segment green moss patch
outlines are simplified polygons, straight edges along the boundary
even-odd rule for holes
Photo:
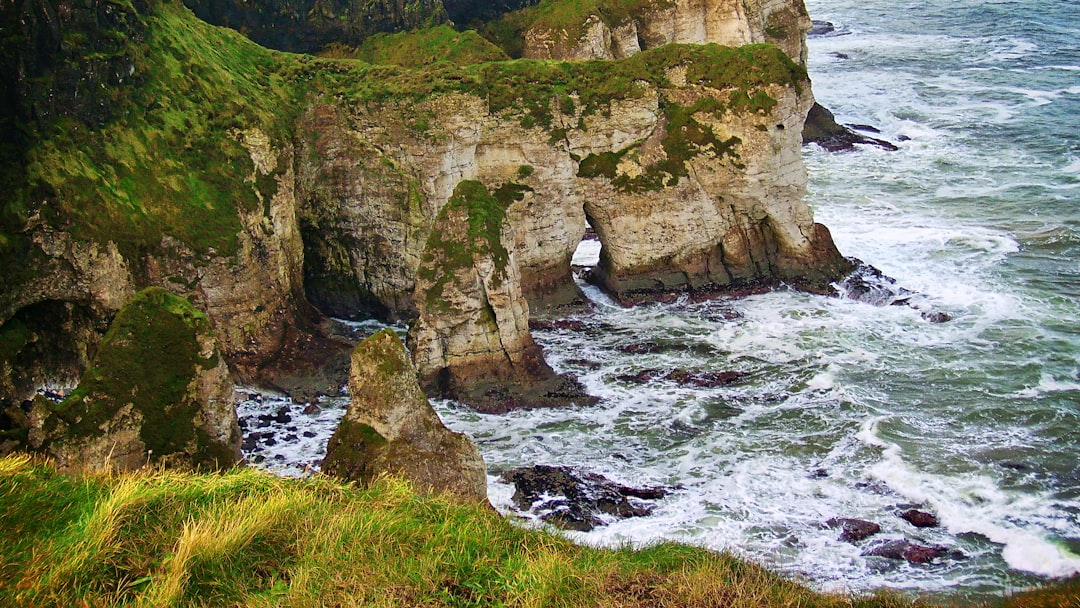
[[[165,1],[148,15],[135,16],[145,22],[145,39],[117,43],[131,63],[131,85],[115,84],[102,124],[65,118],[43,125],[35,144],[28,149],[26,177],[32,190],[49,195],[41,215],[56,227],[70,231],[76,239],[117,243],[125,257],[133,257],[157,245],[164,235],[172,236],[200,254],[233,255],[241,227],[238,212],[259,209],[259,187],[268,193],[270,184],[244,184],[254,170],[248,152],[234,139],[237,131],[258,127],[279,143],[288,140],[296,111],[295,86],[283,78],[282,69],[291,59],[258,46],[237,33],[202,23],[180,5]],[[16,200],[5,206],[5,216],[17,215],[24,203]],[[75,50],[66,59],[74,63],[91,60]],[[101,36],[97,31],[68,33]]]
[[[455,65],[465,65],[510,59],[502,50],[473,31],[458,32],[445,24],[432,28],[389,34],[377,34],[368,38],[355,50],[336,45],[329,48],[320,55],[358,59],[373,64],[388,64],[416,68],[443,62]]]
[[[498,273],[504,273],[509,260],[509,254],[500,239],[501,228],[506,212],[505,204],[498,199],[510,200],[524,193],[516,188],[500,189],[500,197],[491,194],[483,183],[473,180],[466,180],[458,184],[448,202],[440,212],[435,222],[435,226],[427,241],[418,273],[420,278],[433,283],[424,296],[429,309],[445,307],[444,289],[465,269],[472,266],[476,257],[492,256]],[[455,218],[466,217],[467,227],[456,225]]]
[[[69,425],[71,434],[77,437],[94,436],[101,433],[100,426],[129,404],[143,416],[140,437],[147,449],[159,456],[182,451],[196,438],[193,421],[200,406],[188,393],[189,386],[199,371],[217,364],[216,358],[205,359],[201,356],[197,334],[210,330],[208,319],[186,300],[159,288],[151,288],[141,292],[121,309],[103,339],[94,362],[72,394],[52,410],[54,414]]]
[[[667,132],[661,143],[665,153],[664,158],[647,166],[641,174],[632,177],[618,172],[618,165],[626,154],[631,153],[636,149],[637,145],[618,151],[589,155],[580,161],[578,176],[587,178],[606,177],[617,191],[628,192],[659,191],[665,187],[677,185],[681,177],[688,176],[688,162],[698,155],[707,153],[719,158],[729,158],[737,164],[738,155],[735,148],[742,141],[736,136],[720,139],[710,127],[696,120],[694,116],[700,112],[717,114],[724,111],[724,106],[712,98],[704,98],[689,108],[673,102],[663,103],[663,109],[667,122]]]

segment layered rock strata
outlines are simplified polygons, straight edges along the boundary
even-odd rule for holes
[[[545,361],[541,350],[532,338],[528,326],[529,309],[522,292],[516,254],[504,245],[514,242],[514,233],[505,215],[505,206],[521,187],[511,183],[501,189],[503,201],[493,196],[481,182],[463,180],[437,218],[422,257],[416,288],[416,300],[420,313],[409,333],[410,346],[423,388],[431,395],[457,399],[486,412],[502,412],[512,409],[592,402],[575,380],[555,374]]]
[[[804,71],[772,47],[752,46],[739,49],[671,45],[605,64],[583,63],[557,67],[532,64],[492,64],[465,70],[459,77],[474,79],[472,84],[412,103],[392,100],[341,105],[313,104],[304,115],[305,124],[319,125],[314,142],[342,158],[339,177],[321,181],[323,163],[303,163],[300,180],[323,184],[322,198],[335,201],[334,206],[320,205],[321,222],[343,232],[332,240],[356,243],[347,256],[338,254],[333,289],[406,317],[420,256],[435,217],[461,181],[476,180],[495,188],[512,180],[524,187],[505,212],[515,237],[511,248],[520,268],[522,291],[534,311],[578,298],[568,261],[590,222],[604,245],[596,281],[619,297],[646,292],[720,291],[788,282],[820,292],[850,268],[802,200],[807,178],[799,150],[803,119],[813,102]],[[382,152],[382,161],[362,160],[361,150]],[[377,166],[377,178],[362,173]]]
[[[634,2],[600,2],[572,10],[567,2],[557,10],[540,8],[526,9],[519,18],[529,23],[524,32],[523,55],[528,58],[571,60],[624,58],[646,49],[674,43],[700,44],[713,43],[729,46],[763,43],[775,44],[801,66],[806,62],[806,36],[812,25],[802,0],[638,0]]]
[[[48,453],[62,470],[106,467],[127,471],[151,463],[226,468],[240,461],[240,433],[233,401],[233,385],[207,317],[185,300],[156,287],[138,293],[115,317],[92,364],[74,392],[57,405],[38,396],[29,414],[28,447]]]
[[[449,492],[467,501],[486,502],[486,468],[477,447],[463,434],[451,432],[442,423],[418,385],[416,372],[398,337],[391,330],[384,330],[361,342],[352,353],[349,386],[351,400],[343,420],[329,442],[322,468],[324,473],[367,484],[382,474],[398,475],[408,480],[419,490],[425,492]]]

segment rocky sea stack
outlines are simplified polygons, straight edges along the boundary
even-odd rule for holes
[[[487,481],[485,465],[476,446],[465,435],[449,431],[441,422],[418,385],[416,372],[399,338],[391,330],[383,330],[360,343],[352,354],[352,365],[349,378],[350,405],[338,429],[330,440],[322,468],[327,474],[368,484],[381,475],[396,475],[408,480],[421,492],[448,492],[470,501],[485,501]]]

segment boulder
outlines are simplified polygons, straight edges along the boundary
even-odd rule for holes
[[[515,485],[515,491],[512,500],[518,510],[535,512],[544,521],[565,529],[587,531],[619,519],[650,515],[652,507],[639,501],[662,499],[667,493],[663,488],[636,488],[622,485],[596,473],[578,471],[568,467],[537,465],[510,470],[501,475],[502,481]]]
[[[419,386],[416,372],[399,338],[390,330],[383,330],[361,342],[353,352],[349,379],[350,403],[338,428],[330,439],[321,470],[326,474],[367,484],[383,473],[407,478],[421,492],[447,492],[469,502],[486,502],[486,468],[478,449],[465,435],[451,431],[444,426]]]
[[[240,461],[240,433],[233,401],[233,385],[207,317],[185,300],[157,287],[143,290],[121,308],[106,333],[94,359],[75,390],[58,404],[38,395],[30,412],[29,447],[49,454],[61,469],[135,469],[149,462],[225,469]]]
[[[897,146],[885,140],[861,135],[856,129],[837,123],[832,112],[823,106],[815,102],[808,112],[802,132],[802,141],[804,145],[815,143],[830,152],[844,152],[856,150],[856,144],[862,144],[873,145],[889,151],[898,151]],[[863,130],[878,132],[876,128],[865,125],[855,125]]]
[[[910,509],[901,513],[900,517],[915,526],[920,528],[937,527],[939,524],[938,518],[931,513],[914,509]]]
[[[852,518],[831,518],[826,521],[826,525],[831,528],[841,528],[841,533],[837,540],[852,543],[856,543],[880,532],[880,526],[876,523],[865,520]]]

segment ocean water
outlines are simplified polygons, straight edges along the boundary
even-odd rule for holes
[[[860,258],[920,294],[910,306],[878,306],[854,300],[780,291],[743,299],[619,308],[588,286],[596,311],[579,317],[586,330],[534,332],[556,370],[574,372],[602,403],[591,407],[481,415],[450,402],[437,404],[446,423],[476,440],[491,470],[491,500],[509,511],[512,489],[495,478],[500,471],[528,464],[568,465],[596,471],[623,483],[677,488],[647,517],[619,521],[574,538],[592,544],[647,543],[666,538],[731,551],[825,590],[863,591],[884,586],[912,591],[982,596],[1080,572],[1080,44],[1080,2],[808,0],[812,17],[836,24],[832,35],[810,39],[810,67],[816,95],[842,122],[874,125],[901,149],[893,153],[870,147],[845,155],[805,149],[810,178],[808,201],[846,255]],[[698,389],[655,379],[642,385],[624,377],[648,368],[743,372],[743,379],[724,387]],[[861,555],[874,540],[897,538],[944,547],[950,554],[926,566]],[[319,459],[317,437],[312,445],[283,442],[251,448],[267,465],[294,475]],[[858,545],[843,542],[823,522],[832,517],[861,517],[881,524],[882,533]],[[340,400],[284,423],[256,418],[267,406],[248,405],[251,428],[304,428],[304,415],[330,429],[342,406]],[[941,527],[916,529],[896,515],[913,505],[938,515]],[[585,242],[578,261],[595,263],[598,244]],[[920,314],[926,310],[947,312],[953,320],[932,324]],[[628,347],[645,343],[649,352],[630,355]]]

